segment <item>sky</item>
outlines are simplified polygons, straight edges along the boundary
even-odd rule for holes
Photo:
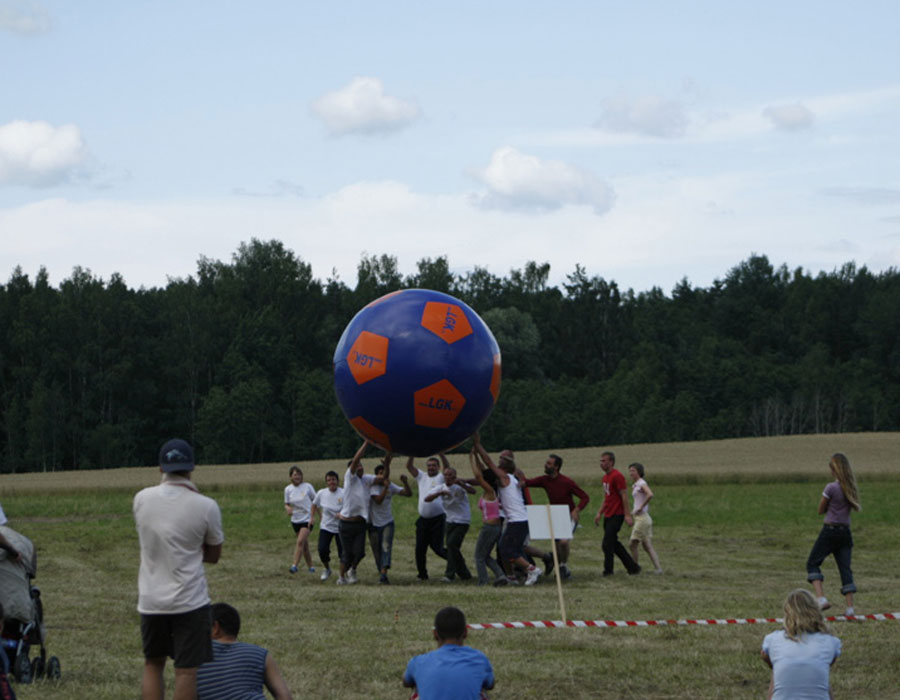
[[[531,261],[550,264],[550,284],[561,286],[577,267],[638,293],[659,286],[666,294],[685,277],[694,287],[707,287],[754,253],[813,275],[853,263],[877,272],[900,266],[900,3],[892,1],[587,1],[325,2],[287,1],[0,0],[0,284],[18,267],[33,279],[42,266],[55,286],[80,267],[107,281],[118,272],[130,287],[158,287],[195,274],[201,257],[229,262],[243,241],[278,239],[324,281],[334,277],[353,287],[362,256],[394,255],[403,274],[413,274],[418,260],[446,256],[453,272],[462,276],[480,266],[501,277]]]

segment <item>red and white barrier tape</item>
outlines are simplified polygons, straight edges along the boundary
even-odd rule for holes
[[[779,624],[783,622],[783,618],[752,618],[736,619],[701,619],[626,621],[602,620],[570,620],[566,622],[549,620],[537,621],[487,623],[467,625],[468,629],[475,630],[497,629],[558,628],[562,627],[589,628],[647,627],[681,625],[737,625],[767,623],[774,624]],[[825,617],[830,621],[862,621],[869,620],[873,621],[900,620],[900,612],[892,613],[856,615],[850,616],[841,615]]]

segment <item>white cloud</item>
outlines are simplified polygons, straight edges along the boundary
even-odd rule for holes
[[[603,111],[595,126],[601,129],[618,133],[633,133],[662,138],[678,138],[684,134],[688,121],[682,104],[675,100],[669,100],[656,96],[633,97],[625,95],[604,98],[601,103]]]
[[[351,133],[376,134],[394,131],[404,128],[419,118],[421,113],[418,106],[413,101],[406,101],[385,94],[382,82],[378,78],[368,77],[356,77],[344,88],[321,96],[312,103],[312,111],[322,120],[329,132],[335,135],[342,135]]]
[[[70,178],[75,168],[85,160],[87,151],[79,129],[74,124],[57,127],[43,121],[29,122],[19,120],[0,126],[0,184],[42,187],[58,184]]]
[[[0,0],[0,29],[6,30],[15,34],[26,35],[33,35],[45,33],[50,30],[51,24],[49,13],[39,2],[29,2],[25,0]]]
[[[773,126],[780,130],[791,131],[796,131],[810,128],[814,121],[814,115],[812,111],[800,102],[794,103],[768,106],[762,110],[762,114],[770,120]]]
[[[603,214],[612,207],[615,197],[612,187],[590,172],[560,161],[544,160],[522,153],[514,148],[507,146],[495,150],[487,167],[472,173],[489,188],[477,198],[479,204],[487,208],[519,209],[540,211],[557,209],[565,205],[590,205],[597,214]]]
[[[900,189],[896,189],[875,187],[832,187],[821,190],[823,194],[830,197],[836,197],[853,201],[860,204],[873,206],[890,205],[895,205],[900,204]]]

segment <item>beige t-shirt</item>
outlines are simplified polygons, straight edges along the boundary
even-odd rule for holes
[[[214,500],[200,494],[191,480],[166,474],[160,485],[143,489],[134,496],[133,511],[141,549],[141,560],[138,579],[138,611],[143,614],[176,614],[194,610],[210,603],[210,599],[202,561],[204,544],[215,546],[224,542],[220,509]]]

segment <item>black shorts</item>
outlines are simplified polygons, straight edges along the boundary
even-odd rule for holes
[[[172,657],[176,668],[195,668],[204,663],[212,660],[211,627],[211,611],[208,605],[189,612],[177,614],[141,614],[141,628],[143,652],[146,659]]]
[[[308,520],[303,522],[293,522],[291,523],[295,533],[298,534],[301,529],[305,528],[309,529],[309,524]]]

